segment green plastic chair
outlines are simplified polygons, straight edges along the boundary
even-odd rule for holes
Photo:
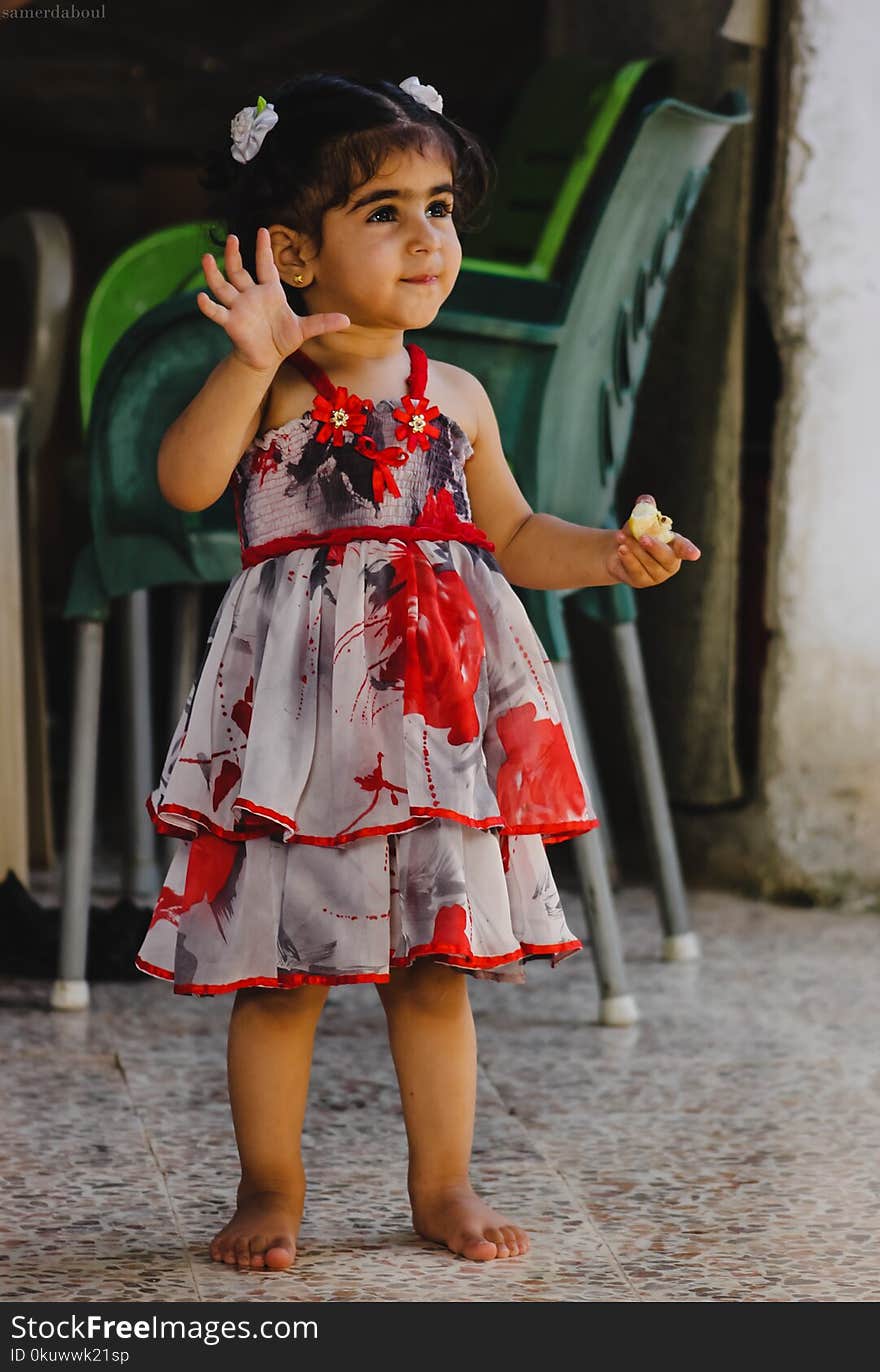
[[[614,506],[617,482],[624,465],[638,391],[670,273],[714,155],[730,129],[751,119],[743,92],[732,92],[711,112],[673,100],[660,100],[643,112],[614,185],[581,226],[581,238],[566,277],[555,282],[555,305],[543,282],[499,282],[497,276],[472,274],[456,288],[432,325],[424,331],[429,355],[461,365],[481,378],[495,405],[509,462],[531,507],[584,525],[618,527]],[[636,599],[630,587],[621,585],[566,592],[518,591],[555,667],[595,794],[601,823],[596,839],[609,827],[590,744],[573,677],[563,601],[570,596],[581,611],[609,628],[654,867],[667,959],[684,960],[698,956],[698,940],[692,932],[635,624]],[[631,1022],[637,1011],[626,989],[608,878],[608,856],[589,833],[571,840],[582,882],[591,934],[600,954],[596,960],[605,1022]],[[480,298],[492,298],[494,314],[478,308]],[[535,310],[527,304],[534,291]]]
[[[135,242],[115,258],[96,284],[89,299],[81,330],[79,356],[79,396],[83,434],[88,429],[92,400],[100,373],[115,344],[142,315],[168,297],[193,288],[194,263],[198,269],[201,288],[205,285],[200,264],[203,252],[211,252],[221,264],[223,255],[208,238],[208,223],[186,223],[161,229]]]
[[[140,799],[152,773],[152,708],[150,699],[149,586],[177,582],[182,588],[173,608],[175,653],[168,718],[172,726],[195,661],[195,632],[199,621],[201,572],[223,578],[235,552],[228,534],[232,513],[231,496],[210,512],[176,520],[133,448],[128,455],[127,480],[115,485],[98,461],[90,488],[92,538],[76,559],[63,617],[77,620],[77,671],[99,670],[103,629],[113,596],[122,595],[122,666],[126,737],[136,741],[129,756],[128,836],[124,850],[123,887],[132,901],[149,901],[158,877],[154,837],[142,820]],[[88,435],[96,386],[114,349],[138,320],[169,296],[182,291],[205,250],[222,260],[222,253],[209,241],[208,224],[189,223],[160,230],[131,245],[111,263],[91,293],[81,331],[79,353],[79,396],[83,435]],[[79,831],[84,813],[94,808],[87,794],[76,781],[69,797],[67,876],[81,899],[84,883],[91,880],[91,857],[85,858],[85,840]],[[75,715],[74,751],[91,755],[98,743],[87,734],[92,713],[87,703],[82,719]],[[172,374],[167,384],[179,392],[179,378]],[[136,408],[140,397],[131,395],[128,402]],[[130,527],[126,515],[138,511]]]
[[[639,59],[619,67],[604,60],[573,56],[546,60],[531,76],[496,154],[497,184],[489,201],[487,226],[466,239],[467,252],[462,261],[462,273],[481,273],[513,280],[550,282],[563,276],[566,244],[571,246],[588,187],[592,204],[597,201],[597,184],[614,177],[620,162],[620,146],[630,138],[632,117],[662,92],[668,80],[669,61],[653,58]]]

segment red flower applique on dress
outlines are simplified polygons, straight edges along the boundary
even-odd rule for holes
[[[417,397],[409,394],[402,398],[400,407],[393,411],[393,417],[399,421],[395,436],[399,440],[406,439],[409,452],[413,452],[417,445],[426,450],[430,445],[431,440],[440,436],[440,428],[430,422],[440,415],[439,408],[424,397]]]
[[[333,446],[341,446],[345,440],[345,433],[363,434],[368,412],[373,409],[373,402],[368,399],[362,400],[354,394],[349,394],[346,387],[335,387],[332,400],[320,394],[315,396],[312,407],[312,418],[320,420],[321,425],[316,434],[317,441],[325,444],[329,439]]]

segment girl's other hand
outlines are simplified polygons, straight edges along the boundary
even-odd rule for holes
[[[658,585],[677,573],[683,560],[695,561],[701,557],[701,549],[677,532],[668,544],[647,536],[637,540],[629,532],[626,524],[613,534],[614,544],[606,564],[606,571],[616,579],[637,589]],[[638,500],[653,500],[651,496],[641,495]]]
[[[304,340],[321,333],[340,330],[351,325],[348,316],[334,312],[299,317],[290,307],[273,257],[269,230],[261,226],[257,232],[255,255],[257,283],[243,266],[237,236],[227,235],[224,258],[225,278],[211,253],[204,253],[201,260],[206,280],[217,301],[202,290],[196,297],[201,312],[226,331],[240,360],[257,371],[274,373],[284,359],[299,348]]]

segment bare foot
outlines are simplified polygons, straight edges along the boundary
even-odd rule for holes
[[[292,1266],[296,1253],[296,1237],[302,1216],[303,1195],[299,1193],[267,1190],[247,1192],[239,1186],[237,1210],[232,1219],[212,1240],[209,1249],[212,1260],[238,1266],[240,1270],[282,1270]]]
[[[444,1244],[453,1252],[475,1261],[484,1261],[525,1254],[530,1247],[528,1236],[522,1229],[503,1218],[480,1199],[467,1183],[411,1195],[414,1228],[422,1236]]]

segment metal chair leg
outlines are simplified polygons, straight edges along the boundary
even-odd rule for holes
[[[664,936],[663,949],[665,959],[672,961],[690,961],[699,958],[699,939],[692,929],[651,708],[636,624],[632,621],[611,626],[611,639],[615,668],[623,697],[624,715],[637,776],[637,788],[652,857]]]
[[[159,889],[160,877],[155,849],[155,832],[143,802],[152,788],[154,767],[150,677],[149,613],[148,591],[139,590],[123,598],[124,630],[123,654],[125,669],[124,751],[127,758],[126,781],[127,798],[126,803],[127,827],[123,874],[123,886],[126,896],[136,904],[152,904]]]
[[[610,1027],[621,1027],[635,1023],[639,1018],[636,1000],[627,990],[624,964],[616,913],[603,852],[598,839],[598,831],[594,830],[571,839],[579,874],[600,997],[600,1023]]]
[[[551,665],[559,682],[578,755],[589,784],[600,827],[571,839],[580,881],[600,997],[600,1022],[610,1028],[631,1025],[639,1019],[635,998],[627,992],[624,962],[605,849],[600,837],[605,806],[596,801],[595,773],[590,746],[584,746],[588,736],[585,720],[579,697],[574,688],[572,662],[559,660]]]
[[[184,706],[198,666],[200,612],[202,596],[199,586],[185,586],[178,589],[174,602],[171,675],[168,700],[167,739],[171,739]],[[180,843],[180,838],[166,837],[162,839],[162,850],[166,872]]]
[[[104,629],[104,622],[80,620],[76,625],[76,652],[65,847],[63,866],[63,893],[58,970],[49,997],[51,1008],[61,1010],[86,1009],[90,1003],[86,971],[93,851],[95,803]]]

